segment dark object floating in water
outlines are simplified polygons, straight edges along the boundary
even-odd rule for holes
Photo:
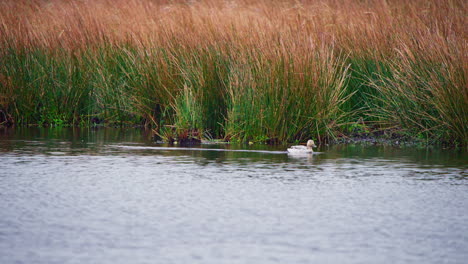
[[[178,141],[179,145],[184,146],[194,145],[198,145],[201,144],[201,140],[196,138],[184,138],[186,139],[181,139]]]

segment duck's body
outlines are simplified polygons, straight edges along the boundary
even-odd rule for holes
[[[313,140],[308,140],[307,145],[305,146],[300,145],[292,146],[291,147],[287,149],[288,153],[293,154],[311,154],[315,151],[313,151],[313,147],[317,147],[316,146]]]
[[[298,145],[299,146],[291,146],[291,147],[287,149],[288,153],[295,154],[308,154],[313,153],[313,151],[312,149],[308,149],[306,146],[302,146]]]

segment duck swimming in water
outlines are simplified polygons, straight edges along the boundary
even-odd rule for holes
[[[313,147],[317,147],[314,142],[313,140],[308,140],[306,146],[299,145],[293,146],[287,149],[288,153],[293,154],[310,154],[314,152],[313,149]]]

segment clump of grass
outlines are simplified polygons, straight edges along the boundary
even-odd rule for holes
[[[198,131],[203,131],[202,122],[202,109],[201,104],[194,95],[193,89],[184,84],[183,90],[176,98],[173,107],[175,111],[176,119],[175,126],[180,130],[179,134],[183,134],[187,131],[197,130]]]
[[[243,141],[265,141],[280,142],[296,140],[304,140],[312,135],[333,137],[335,129],[339,127],[347,114],[340,110],[341,105],[346,102],[347,98],[344,92],[348,69],[344,62],[344,57],[335,56],[331,50],[324,49],[322,50],[311,50],[307,56],[299,58],[293,54],[279,54],[280,58],[271,59],[263,58],[262,53],[254,54],[251,59],[255,61],[246,61],[242,64],[233,66],[230,71],[228,91],[228,113],[226,123],[228,137]]]
[[[82,61],[75,57],[65,52],[60,52],[55,54],[51,54],[41,49],[24,51],[11,49],[2,58],[3,64],[1,68],[0,73],[7,80],[2,83],[1,90],[4,95],[2,106],[15,116],[16,122],[21,123],[43,123],[60,125],[66,123],[78,123],[84,111],[88,105],[89,91],[84,80],[83,74]]]
[[[389,126],[399,126],[421,137],[434,141],[449,141],[467,144],[468,140],[468,84],[466,78],[466,68],[462,59],[464,50],[459,46],[457,50],[434,53],[427,56],[425,48],[416,53],[404,46],[397,61],[390,64],[393,73],[391,77],[382,76],[380,82],[373,82],[374,86],[379,92],[378,104],[372,113]],[[458,47],[446,47],[450,49]],[[441,43],[440,47],[444,47]]]
[[[212,134],[219,136],[223,134],[221,126],[224,121],[225,112],[224,79],[226,75],[226,59],[219,49],[210,48],[208,49],[197,49],[190,53],[176,53],[175,57],[179,81],[177,86],[174,90],[176,96],[172,107],[175,112],[175,124],[179,129],[186,130],[194,130],[199,131],[201,135],[205,130]]]
[[[370,122],[379,121],[375,116],[369,115],[379,103],[380,97],[380,92],[376,89],[375,84],[380,82],[382,78],[390,78],[392,75],[390,68],[389,62],[374,56],[364,57],[357,56],[350,58],[345,62],[349,63],[349,78],[346,79],[346,94],[350,97],[348,101],[343,104],[342,109],[343,111],[353,113],[349,118],[350,124],[357,120],[363,120]]]

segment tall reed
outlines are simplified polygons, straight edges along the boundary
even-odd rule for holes
[[[467,144],[466,25],[467,2],[460,0],[426,1],[382,0],[356,1],[348,0],[286,1],[248,0],[155,1],[147,0],[48,1],[34,0],[6,0],[0,2],[0,109],[13,118],[16,123],[84,124],[97,120],[118,124],[125,123],[151,125],[157,130],[175,126],[177,130],[200,131],[210,136],[244,140],[290,141],[347,134],[349,125],[360,120],[381,129],[395,127],[436,140],[445,140]]]
[[[373,85],[379,93],[377,100],[378,105],[374,105],[376,110],[373,114],[388,125],[399,126],[419,136],[432,140],[458,141],[460,143],[468,143],[468,85],[466,77],[466,60],[462,59],[466,56],[463,47],[454,46],[450,43],[438,44],[438,49],[433,50],[431,56],[426,57],[427,49],[411,50],[407,47],[400,51],[399,59],[391,64],[392,77],[382,76],[379,82],[374,82]]]

